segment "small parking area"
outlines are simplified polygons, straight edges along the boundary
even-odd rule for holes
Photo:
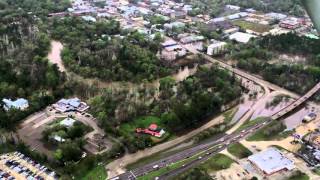
[[[42,180],[55,180],[59,178],[57,174],[53,171],[37,162],[26,156],[18,152],[14,152],[12,153],[4,154],[0,156],[0,179],[9,180]]]
[[[85,135],[84,138],[88,143],[83,148],[88,152],[94,154],[99,154],[104,152],[108,150],[112,147],[112,142],[108,139],[105,136],[104,130],[100,128],[97,124],[97,120],[88,113],[84,112],[79,112],[75,111],[69,112],[63,112],[56,110],[53,106],[49,106],[44,110],[29,117],[20,124],[18,131],[19,138],[33,149],[38,151],[48,156],[48,157],[52,157],[52,147],[45,145],[42,139],[42,132],[47,128],[49,124],[59,119],[64,118],[71,116],[75,118],[75,120],[79,121],[86,125],[91,127],[94,130]]]

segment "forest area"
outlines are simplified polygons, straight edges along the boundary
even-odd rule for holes
[[[251,41],[249,44],[243,45],[238,45],[234,46],[229,55],[230,58],[236,60],[236,66],[247,71],[261,75],[264,79],[292,91],[300,94],[304,94],[320,80],[320,48],[320,42],[306,37],[299,36],[293,33],[274,36],[267,36],[260,40]],[[305,57],[306,59],[304,64],[298,63],[293,63],[289,61],[278,61],[275,63],[271,63],[271,60],[278,59],[280,54],[285,54],[294,56]]]
[[[1,0],[0,3],[0,17],[0,71],[1,75],[0,80],[0,99],[7,98],[14,99],[18,97],[29,99],[30,108],[26,111],[20,111],[13,109],[5,113],[2,107],[0,111],[0,127],[10,129],[14,128],[17,122],[28,115],[41,109],[53,102],[59,97],[63,95],[64,91],[62,87],[65,80],[65,75],[59,72],[56,65],[49,64],[46,57],[50,47],[50,38],[42,28],[43,19],[39,17],[46,17],[47,11],[59,11],[66,8],[66,4],[62,3],[56,3],[52,1],[46,2],[40,1],[11,1]],[[30,11],[37,12],[37,15],[30,13]]]
[[[135,119],[147,116],[156,117],[157,121],[168,131],[173,134],[177,134],[186,130],[196,127],[204,121],[207,117],[215,115],[221,112],[223,106],[237,99],[240,95],[242,91],[239,83],[232,74],[214,65],[210,68],[200,68],[196,74],[177,84],[171,77],[161,78],[159,92],[156,90],[141,88],[138,94],[131,94],[126,91],[119,92],[107,90],[101,95],[95,97],[90,100],[91,110],[92,114],[97,118],[104,129],[108,133],[118,136],[129,149],[132,153],[133,152],[155,144],[150,140],[150,136],[136,134],[130,129],[124,128],[124,124],[134,123]]]

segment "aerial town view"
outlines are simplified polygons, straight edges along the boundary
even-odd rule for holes
[[[320,180],[320,0],[0,0],[0,180],[188,180]]]

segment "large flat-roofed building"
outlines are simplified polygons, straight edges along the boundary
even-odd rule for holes
[[[53,104],[53,107],[57,110],[61,112],[79,111],[80,112],[86,111],[89,107],[85,102],[81,102],[81,100],[77,98],[73,98],[69,99],[62,99],[57,102],[58,103]]]
[[[241,32],[237,32],[229,36],[230,41],[231,40],[234,40],[241,43],[247,43],[249,42],[251,38],[253,38],[257,37],[257,36],[246,33]]]
[[[291,170],[295,168],[294,162],[285,156],[278,150],[274,148],[270,148],[266,150],[250,156],[248,158],[249,161],[253,164],[260,170],[267,175],[271,175],[277,172]]]

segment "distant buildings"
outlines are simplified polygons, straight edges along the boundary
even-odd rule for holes
[[[298,18],[290,17],[291,18],[287,18],[282,20],[281,21],[279,25],[280,27],[292,30],[296,29],[301,26],[301,23]]]
[[[171,22],[173,23],[168,23],[164,24],[164,28],[167,30],[172,30],[174,28],[184,28],[185,27],[185,23],[179,22]]]
[[[185,49],[175,41],[171,39],[169,39],[165,41],[160,45],[162,45],[161,58],[162,59],[168,62],[170,62],[176,60],[177,58],[185,56],[187,53]]]
[[[231,40],[234,40],[241,43],[247,43],[249,42],[251,38],[253,38],[257,37],[257,36],[246,33],[238,32],[235,33],[229,36],[230,41]]]
[[[266,17],[276,20],[281,20],[287,17],[287,15],[279,13],[277,13],[271,12],[273,13],[269,13],[265,15]]]
[[[3,108],[7,111],[11,109],[24,110],[28,108],[29,106],[28,100],[21,98],[16,99],[18,100],[13,101],[10,99],[6,99],[5,97],[2,101],[4,105]]]
[[[195,43],[193,42],[203,41],[205,39],[204,36],[190,35],[191,36],[187,36],[180,39],[180,42],[184,44]]]
[[[266,150],[250,156],[248,158],[249,161],[266,175],[271,175],[278,172],[282,171],[293,170],[295,167],[294,162],[286,157],[278,150],[274,148],[270,148]]]
[[[85,102],[81,102],[80,99],[76,98],[73,98],[69,99],[62,99],[57,102],[58,103],[53,104],[53,107],[57,110],[61,112],[77,111],[82,112],[88,109],[89,107]]]

